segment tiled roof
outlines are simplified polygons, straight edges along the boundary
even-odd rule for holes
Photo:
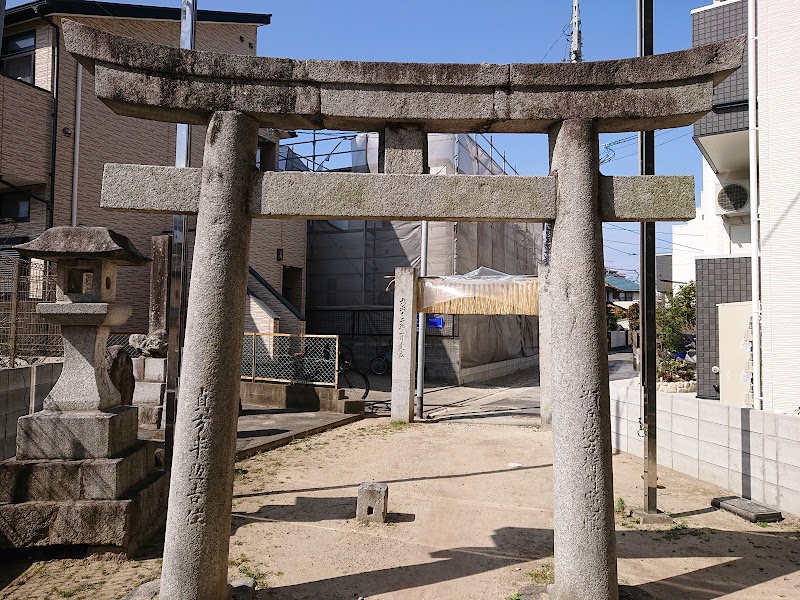
[[[606,276],[605,281],[606,285],[620,291],[629,292],[639,292],[640,288],[638,282],[629,280],[623,277],[613,276]]]

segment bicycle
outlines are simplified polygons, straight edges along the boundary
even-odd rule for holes
[[[352,366],[352,351],[345,346],[340,346],[337,374],[338,378],[338,389],[345,390],[345,398],[356,398],[364,400],[370,391],[370,385],[367,376],[359,370]],[[324,365],[330,365],[332,345],[325,347],[322,353],[324,363],[318,362],[315,369],[309,369],[308,358],[304,352],[298,352],[294,354],[294,358],[296,366],[296,379],[303,381],[315,381]]]
[[[361,400],[365,400],[370,390],[369,380],[365,374],[346,363],[342,363],[338,370],[338,389],[345,390],[345,397],[350,399],[353,395],[357,397],[359,393],[363,391],[363,393],[360,397]]]
[[[382,375],[386,373],[390,366],[392,361],[392,354],[388,349],[383,356],[376,357],[371,361],[370,366],[372,372],[378,375]]]

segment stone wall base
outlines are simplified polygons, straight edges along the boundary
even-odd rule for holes
[[[166,393],[166,383],[167,367],[165,358],[145,357],[141,357],[132,359],[135,384],[133,395],[133,405],[139,408],[139,426],[143,429],[154,430],[161,429],[163,425],[164,406]]]
[[[169,477],[164,471],[156,471],[135,491],[127,498],[116,500],[86,500],[61,502],[33,501],[14,504],[0,504],[0,549],[11,549],[38,546],[61,545],[81,545],[100,547],[105,551],[115,550],[131,556],[164,525],[166,517],[168,484]]]
[[[290,385],[259,382],[241,381],[240,390],[242,404],[259,406],[267,408],[274,408],[313,411],[332,412],[346,414],[361,414],[364,410],[364,402],[360,400],[345,399],[341,398],[341,390],[328,387],[318,387],[307,385]]]

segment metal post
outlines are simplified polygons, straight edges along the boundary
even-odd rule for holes
[[[644,456],[644,512],[650,514],[657,514],[657,452],[656,435],[657,431],[656,414],[656,306],[655,273],[656,269],[655,254],[655,222],[643,222],[640,227],[641,291],[640,295],[641,365],[641,381],[644,397],[644,429],[645,433]],[[637,43],[639,56],[648,56],[653,54],[653,0],[638,0],[638,28]],[[639,133],[640,175],[655,175],[654,130]]]
[[[415,414],[416,418],[423,419],[424,401],[424,376],[425,354],[425,339],[427,323],[426,317],[426,313],[420,312],[418,315],[418,323],[419,327],[417,345],[417,364],[416,383]],[[420,278],[427,276],[428,247],[428,221],[422,221]]]
[[[256,376],[256,364],[257,366],[256,357],[256,333],[254,332],[251,339],[251,354],[252,360],[251,376],[251,381],[255,384]],[[273,336],[272,351],[274,354],[274,338]]]
[[[167,360],[167,386],[165,404],[165,468],[169,468],[171,464],[179,378],[186,313],[187,251],[186,243],[187,219],[186,215],[173,215],[173,222],[169,296],[168,324],[169,338]],[[182,0],[180,48],[193,50],[195,47],[195,30],[197,14],[196,0]],[[176,135],[176,167],[189,167],[191,160],[191,127],[187,124],[178,124]]]
[[[761,374],[761,300],[760,267],[760,239],[758,169],[758,101],[757,10],[756,0],[748,0],[748,117],[749,163],[751,237],[751,276],[752,342],[753,364],[752,378],[753,392],[753,407],[757,410],[763,410],[763,400]]]
[[[11,293],[11,297],[9,341],[9,362],[8,367],[13,369],[16,365],[17,327],[17,321],[19,298],[20,261],[16,260],[13,263],[13,267]]]

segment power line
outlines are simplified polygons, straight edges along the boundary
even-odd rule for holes
[[[682,244],[680,244],[668,239],[656,237],[656,240],[664,242],[672,246],[676,246],[700,252],[705,252],[705,250],[700,248],[693,247]],[[603,225],[610,227],[631,233],[638,234],[639,232],[637,231],[618,226],[612,223],[606,223]]]
[[[687,136],[692,135],[691,131],[678,136],[662,142],[655,146],[661,146],[668,143],[672,142]],[[607,163],[626,158],[636,156],[638,155],[638,152],[618,157],[616,157],[610,160],[606,161]]]
[[[602,246],[607,249],[621,253],[632,257],[634,256],[638,256],[638,253],[632,253],[609,246],[605,244]]]
[[[555,47],[561,39],[563,37],[569,39],[567,32],[567,29],[571,27],[571,21],[563,27],[562,31],[542,58],[539,62],[544,62],[547,57],[550,53]]]

